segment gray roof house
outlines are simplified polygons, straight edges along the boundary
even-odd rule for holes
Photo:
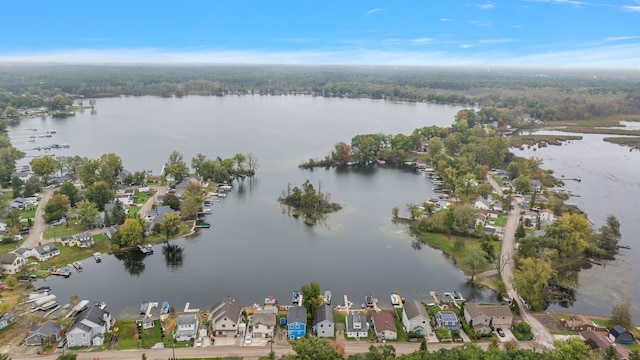
[[[34,248],[29,251],[23,253],[29,255],[22,255],[27,257],[30,256],[36,257],[40,261],[45,261],[51,258],[60,254],[59,249],[55,246],[53,242],[47,243]]]
[[[25,262],[25,258],[22,255],[14,253],[0,253],[0,266],[1,266],[0,270],[3,275],[11,275],[15,274],[20,271]]]
[[[623,345],[632,344],[635,340],[633,334],[627,330],[627,329],[620,325],[616,325],[610,329],[609,334],[609,338],[614,342],[620,344],[625,344]]]
[[[92,346],[103,346],[105,335],[109,330],[112,324],[111,314],[103,309],[98,303],[93,306],[89,307],[79,313],[66,334],[67,342],[69,347]]]
[[[178,213],[177,211],[173,210],[170,206],[166,205],[162,205],[164,206],[156,206],[156,208],[151,210],[148,212],[145,220],[150,223],[154,224],[157,223],[161,223],[163,216],[168,213]]]
[[[16,316],[12,313],[4,313],[0,318],[0,329],[3,329],[16,322]]]
[[[90,248],[94,243],[93,236],[87,232],[83,232],[81,233],[76,235],[75,237],[76,245],[81,248]]]
[[[25,339],[25,344],[30,346],[46,344],[49,345],[56,341],[60,340],[62,332],[61,326],[51,321],[47,321],[39,325],[33,325],[29,333]]]
[[[197,337],[197,334],[199,322],[197,315],[193,313],[179,315],[176,320],[176,331],[174,337],[177,341],[188,341]]]
[[[276,319],[277,307],[270,307],[272,308],[259,309],[255,310],[251,317],[249,324],[252,329],[252,335],[254,339],[261,338],[271,338],[273,337],[276,324]]]
[[[508,305],[481,305],[474,303],[467,303],[464,308],[464,318],[468,323],[472,323],[475,330],[482,335],[488,335],[492,332],[491,328],[500,328],[511,329],[513,321],[513,315]]]
[[[232,337],[236,335],[240,321],[241,315],[241,306],[234,301],[230,296],[227,296],[212,306],[208,319],[210,322],[211,333],[216,336],[230,336]]]
[[[335,325],[333,309],[330,305],[324,304],[317,308],[315,313],[313,321],[313,330],[317,337],[333,337],[335,332]]]
[[[413,332],[417,334],[426,334],[430,332],[429,324],[430,320],[429,315],[425,307],[421,303],[414,299],[406,302],[403,308],[402,321],[406,332]]]
[[[121,225],[111,225],[104,233],[104,234],[107,238],[107,239],[111,240],[116,232],[119,230],[120,226]]]
[[[439,311],[435,316],[436,328],[445,328],[449,330],[449,331],[457,329],[457,330],[461,329],[461,324],[457,316],[454,312],[450,311]]]
[[[345,321],[346,323],[346,336],[352,338],[364,338],[368,336],[369,324],[365,315],[358,313],[346,315]]]

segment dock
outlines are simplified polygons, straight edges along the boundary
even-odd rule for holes
[[[199,308],[193,309],[190,308],[190,304],[188,301],[185,305],[184,310],[183,312],[188,313],[195,313],[199,312]]]
[[[434,291],[430,291],[429,294],[431,296],[434,298],[434,302],[436,305],[439,304],[440,301],[439,300],[436,293]]]

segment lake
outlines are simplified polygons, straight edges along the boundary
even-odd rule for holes
[[[542,168],[553,169],[555,178],[581,179],[581,181],[565,181],[565,188],[577,196],[568,199],[586,212],[596,229],[604,224],[608,215],[615,215],[620,222],[622,238],[620,245],[631,244],[631,250],[621,249],[615,261],[580,272],[579,287],[576,292],[576,300],[570,311],[603,316],[610,316],[612,306],[626,300],[631,300],[633,317],[637,322],[640,318],[640,307],[638,303],[640,296],[640,264],[637,260],[640,256],[640,244],[636,241],[640,230],[640,204],[638,200],[640,196],[640,151],[631,151],[626,147],[602,141],[608,135],[586,134],[572,134],[548,131],[542,131],[538,134],[581,135],[584,140],[567,142],[560,146],[549,146],[545,148],[530,148],[522,151],[511,149],[519,156],[535,156],[544,160]],[[548,310],[555,311],[567,311],[557,305],[552,305]]]
[[[495,301],[492,291],[468,288],[464,275],[439,251],[425,247],[420,250],[413,249],[405,226],[391,223],[391,209],[396,206],[406,215],[406,205],[419,203],[429,198],[433,186],[425,176],[408,167],[376,166],[357,168],[300,170],[298,164],[311,158],[323,158],[338,141],[349,142],[354,135],[368,133],[409,134],[417,127],[450,125],[460,107],[419,103],[399,103],[362,99],[342,99],[305,96],[228,96],[175,98],[133,97],[98,99],[95,114],[88,110],[66,118],[37,118],[26,120],[11,128],[11,139],[15,146],[26,151],[28,156],[41,155],[42,151],[28,149],[53,143],[68,143],[71,148],[50,150],[55,155],[78,155],[96,158],[105,153],[114,152],[120,156],[127,171],[152,170],[157,174],[172,150],[180,151],[188,165],[198,152],[211,158],[253,153],[261,166],[255,177],[236,181],[229,197],[213,205],[213,213],[206,218],[212,227],[188,238],[170,241],[182,249],[182,261],[167,261],[160,244],[155,246],[155,254],[147,257],[133,256],[122,259],[107,254],[98,265],[91,258],[84,261],[84,271],[69,278],[50,278],[45,281],[63,304],[73,295],[92,301],[104,301],[116,317],[134,317],[142,301],[169,301],[179,312],[188,301],[192,308],[206,309],[228,294],[245,306],[262,302],[266,296],[273,295],[283,304],[291,304],[291,292],[312,281],[333,292],[334,304],[345,294],[356,304],[360,304],[369,293],[378,298],[382,306],[390,306],[389,295],[394,291],[405,297],[431,302],[428,292],[459,291],[468,298],[480,301]],[[325,224],[309,227],[286,213],[276,200],[289,184],[300,186],[307,178],[344,207],[329,217]],[[50,138],[37,138],[35,144],[29,138],[52,130],[57,132]]]

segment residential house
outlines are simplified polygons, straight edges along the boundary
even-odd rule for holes
[[[513,316],[511,311],[507,305],[487,305],[485,306],[474,303],[467,303],[464,308],[464,317],[467,322],[473,325],[475,331],[482,336],[490,335],[493,329],[500,328],[511,329],[513,321]]]
[[[566,328],[573,331],[581,331],[581,332],[589,330],[597,330],[598,326],[591,320],[582,315],[578,314],[574,314],[567,319],[563,319],[562,322],[565,327]]]
[[[104,233],[105,237],[110,241],[118,230],[119,230],[120,226],[121,225],[114,225],[107,228],[107,229]]]
[[[233,337],[237,334],[241,317],[241,306],[234,301],[230,296],[226,296],[218,302],[212,306],[208,319],[210,323],[211,333],[215,336],[228,336]]]
[[[368,336],[369,325],[367,321],[366,315],[358,313],[347,315],[345,320],[346,324],[346,336],[352,338],[364,338]]]
[[[22,268],[25,263],[25,259],[22,255],[14,253],[0,253],[0,267],[1,265],[0,271],[2,275],[12,275],[18,273]]]
[[[255,310],[251,317],[249,324],[252,329],[252,336],[254,339],[261,338],[271,338],[274,336],[274,332],[276,324],[277,307],[269,307],[271,308],[259,309]]]
[[[10,202],[9,207],[11,209],[20,209],[20,210],[24,209],[25,205],[25,203],[24,198],[20,197],[16,197],[18,198],[15,198]]]
[[[627,329],[620,325],[616,325],[609,330],[609,337],[613,342],[626,345],[631,344],[635,341],[633,334],[627,330]]]
[[[89,248],[94,245],[94,243],[93,236],[87,232],[83,232],[81,233],[76,235],[75,238],[76,245],[81,248]]]
[[[319,337],[333,337],[335,332],[335,325],[333,308],[327,304],[323,304],[317,308],[314,315],[313,324],[313,332]]]
[[[66,334],[67,342],[69,347],[92,346],[102,346],[104,343],[105,335],[109,330],[112,324],[112,318],[110,313],[104,310],[104,307],[98,304],[94,304],[79,313]]]
[[[177,341],[188,341],[197,337],[198,328],[199,322],[197,315],[193,313],[179,315],[176,320],[176,330],[173,338]]]
[[[161,223],[162,219],[165,214],[172,213],[178,213],[169,206],[168,205],[165,205],[161,206],[157,206],[153,209],[148,212],[145,220],[149,223],[151,223],[152,226],[157,223]]]
[[[538,213],[534,211],[527,210],[526,209],[522,215],[522,220],[525,221],[528,219],[530,221],[532,225],[535,225],[537,221],[538,215]]]
[[[54,322],[48,321],[38,325],[33,325],[29,333],[25,339],[25,345],[35,346],[45,344],[49,345],[61,339],[62,335],[62,327]]]
[[[0,330],[5,328],[16,322],[17,318],[16,317],[13,313],[4,313],[0,318]]]
[[[540,193],[542,190],[542,185],[540,180],[531,180],[530,183],[530,192]]]
[[[477,209],[484,210],[488,210],[492,208],[492,201],[484,198],[483,197],[479,197],[474,200],[474,207]]]
[[[372,318],[372,322],[376,337],[380,339],[392,340],[397,338],[397,331],[394,318],[390,313],[383,311],[373,313]]]
[[[541,224],[541,226],[545,226],[554,222],[555,220],[555,215],[552,210],[548,209],[544,209],[539,212],[539,217]]]
[[[60,254],[59,249],[55,246],[53,242],[47,243],[34,248],[30,250],[26,249],[22,252],[20,252],[23,256],[28,257],[32,256],[37,258],[40,261],[45,261],[51,258]],[[19,248],[16,252],[18,253]]]
[[[49,185],[53,185],[55,187],[59,186],[65,183],[66,182],[72,181],[74,180],[73,176],[69,174],[67,174],[57,177],[53,177],[49,179]]]
[[[624,346],[618,345],[614,343],[603,334],[599,332],[592,330],[588,330],[580,333],[586,344],[588,344],[591,348],[603,351],[612,346],[616,349],[617,357],[619,359],[629,359],[630,353],[628,349]]]
[[[429,315],[424,305],[423,305],[415,299],[407,301],[403,307],[402,320],[403,325],[406,332],[413,332],[417,334],[426,334],[430,332],[429,324],[430,320]]]
[[[288,309],[287,318],[287,327],[288,335],[291,340],[304,337],[306,334],[307,312],[306,308],[301,306],[294,306]]]
[[[117,184],[125,184],[125,179],[131,175],[131,172],[127,170],[123,169],[118,173],[116,181]]]
[[[65,235],[60,238],[60,241],[61,245],[66,246],[73,246],[75,245],[75,241],[73,236],[69,235]]]
[[[454,312],[450,311],[441,311],[435,314],[435,318],[436,324],[436,328],[445,328],[449,330],[449,331],[461,329],[461,324],[457,316]]]

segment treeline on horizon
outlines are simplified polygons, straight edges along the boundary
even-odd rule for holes
[[[363,98],[473,105],[510,109],[511,117],[528,117],[544,121],[563,120],[581,120],[607,116],[640,112],[640,71],[603,69],[497,68],[360,66],[262,65],[13,65],[0,66],[0,110],[7,107],[26,108],[46,105],[46,100],[57,94],[89,98],[123,96],[145,96],[179,97],[191,95],[220,96],[232,94],[309,94],[332,97]]]

